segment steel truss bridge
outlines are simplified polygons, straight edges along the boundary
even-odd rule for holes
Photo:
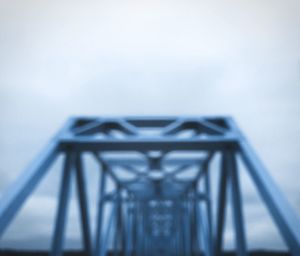
[[[247,170],[255,186],[293,256],[300,255],[300,223],[298,217],[273,181],[268,172],[236,125],[233,119],[228,117],[142,117],[102,118],[78,117],[71,118],[30,165],[24,171],[3,197],[0,203],[0,237],[22,206],[59,155],[64,155],[64,163],[61,171],[62,177],[52,244],[51,255],[58,256],[63,254],[65,233],[72,174],[76,177],[81,226],[84,249],[87,255],[102,256],[112,252],[116,255],[155,255],[220,255],[224,247],[224,232],[226,208],[230,206],[233,217],[233,228],[235,236],[235,246],[237,255],[247,255],[247,242],[243,215],[241,187],[239,180],[240,171]],[[86,169],[83,164],[82,157],[83,153],[90,153],[99,166],[100,176],[97,209],[96,230],[92,230],[86,188]],[[214,168],[218,173],[217,197],[212,195],[211,172]],[[218,165],[211,165],[215,155],[219,155]],[[244,169],[239,168],[237,160],[244,163]],[[112,189],[108,189],[108,182],[113,183]]]

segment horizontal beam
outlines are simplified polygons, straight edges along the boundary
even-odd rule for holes
[[[139,128],[146,127],[163,127],[170,124],[178,119],[176,118],[178,117],[127,117],[129,118],[125,118],[125,120]]]
[[[212,136],[207,138],[199,138],[185,139],[151,138],[147,139],[143,138],[131,138],[130,140],[116,139],[107,139],[103,140],[99,139],[84,137],[73,139],[66,138],[61,140],[61,144],[62,148],[74,147],[78,150],[85,151],[136,151],[159,150],[165,151],[184,150],[220,150],[228,147],[229,146],[235,146],[237,141],[234,136]]]
[[[144,166],[148,164],[148,160],[144,158],[142,157],[144,156],[133,158],[128,158],[120,156],[116,157],[111,157],[102,155],[102,159],[109,165],[117,166],[130,165],[140,166]],[[182,157],[178,157],[176,158],[167,158],[162,160],[162,164],[169,166],[187,165],[191,165],[202,164],[205,160],[205,158],[203,157],[186,158]]]
[[[214,123],[224,125],[229,117],[225,116],[183,116],[185,117],[177,116],[120,116],[108,117],[102,116],[101,118],[98,116],[88,116],[90,117],[82,116],[75,116],[71,118],[77,122],[75,123],[81,123],[79,122],[85,123],[101,121],[101,122],[105,122],[113,120],[123,120],[134,126],[138,128],[162,128],[167,126],[179,120],[179,119],[188,121],[189,120],[213,122]],[[86,125],[83,123],[82,127]],[[223,127],[226,128],[228,127]]]

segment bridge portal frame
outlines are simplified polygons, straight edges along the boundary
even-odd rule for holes
[[[158,151],[164,155],[169,152],[176,150],[187,151],[201,150],[206,151],[209,155],[204,163],[202,171],[197,180],[203,176],[205,191],[204,195],[194,190],[194,199],[198,202],[204,199],[204,207],[196,207],[195,211],[197,228],[201,226],[200,230],[192,230],[185,235],[201,232],[195,244],[208,255],[221,255],[225,221],[225,209],[228,202],[227,191],[231,197],[237,253],[241,255],[247,255],[246,235],[243,216],[241,188],[239,182],[239,170],[236,161],[237,155],[241,158],[255,186],[292,254],[300,256],[300,221],[296,214],[232,118],[223,116],[219,117],[78,117],[70,118],[62,128],[23,172],[3,196],[0,202],[0,238],[26,200],[31,194],[60,154],[63,154],[65,158],[62,170],[62,179],[56,220],[52,246],[52,255],[62,255],[63,249],[66,221],[70,195],[71,173],[75,172],[77,188],[77,195],[80,207],[80,216],[84,248],[88,255],[106,255],[110,229],[115,221],[118,226],[115,230],[122,231],[118,238],[119,244],[123,244],[124,250],[128,256],[133,249],[134,234],[132,230],[134,217],[129,217],[127,223],[122,223],[122,217],[120,211],[120,203],[124,201],[130,204],[132,197],[122,197],[121,188],[123,184],[110,170],[110,165],[114,164],[114,160],[103,160],[101,152],[128,151],[137,151],[147,155],[147,152]],[[82,163],[82,155],[85,151],[92,154],[101,168],[101,176],[99,188],[98,223],[94,238],[91,231],[84,167]],[[209,173],[208,169],[210,160],[217,151],[222,155],[216,218],[212,213],[211,206]],[[113,206],[108,222],[107,229],[103,232],[103,209],[109,201]],[[112,194],[106,194],[106,181],[108,177],[115,181],[117,190]],[[141,133],[141,128],[160,128],[159,134],[147,136]],[[180,138],[176,134],[188,129],[193,130],[197,134],[187,138]],[[191,255],[193,252],[186,242],[182,244],[185,255]],[[110,131],[117,131],[123,134],[122,138],[111,136]],[[149,163],[153,165],[157,164],[157,157],[148,157]],[[124,160],[125,165],[132,164],[131,160]],[[184,165],[184,160],[180,159],[176,162]],[[101,138],[94,135],[98,133],[103,133]],[[144,231],[139,230],[140,234]]]

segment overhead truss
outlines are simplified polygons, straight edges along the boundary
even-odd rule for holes
[[[242,160],[255,186],[292,254],[300,256],[300,220],[277,187],[267,171],[231,117],[118,117],[106,118],[72,117],[30,165],[24,171],[3,197],[0,202],[0,237],[59,155],[64,155],[64,163],[61,172],[62,176],[51,253],[56,256],[63,254],[65,233],[72,174],[76,177],[77,196],[80,207],[80,219],[84,249],[87,255],[103,256],[113,251],[116,255],[201,255],[221,255],[223,247],[225,220],[227,205],[231,206],[235,239],[235,246],[238,255],[247,255],[247,236],[243,214],[242,194],[239,177],[242,170],[237,163],[237,158]],[[98,164],[100,179],[98,189],[97,217],[95,230],[91,230],[91,219],[89,211],[89,201],[87,196],[86,167],[83,161],[83,153],[89,153]],[[219,180],[217,198],[211,194],[211,169],[217,169]],[[219,155],[219,165],[212,166],[212,161]],[[109,188],[108,181],[113,182],[113,189]]]

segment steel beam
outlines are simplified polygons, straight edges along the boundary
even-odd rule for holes
[[[162,138],[136,138],[134,137],[129,140],[123,140],[108,138],[104,140],[87,137],[69,138],[65,138],[61,140],[61,145],[63,148],[71,146],[79,150],[84,151],[145,151],[150,150],[173,151],[174,149],[179,150],[221,150],[231,145],[236,145],[237,138],[233,136],[227,136],[215,135],[208,138],[177,139],[171,138],[169,139],[161,137]]]
[[[100,239],[102,240],[100,250],[100,254],[96,254],[96,256],[105,256],[107,255],[107,251],[109,248],[109,241],[111,229],[112,229],[115,218],[116,212],[116,204],[113,204],[112,207],[111,213],[109,217],[105,232],[103,234]]]
[[[208,235],[209,241],[208,239],[209,247],[209,248],[211,255],[214,255],[214,231],[212,207],[211,189],[210,184],[211,183],[210,176],[210,171],[207,169],[209,168],[208,164],[203,168],[205,168],[205,172],[204,183],[205,191],[204,193],[206,194],[207,198],[205,202],[206,204],[206,211],[208,226]]]
[[[126,244],[125,245],[125,256],[129,256],[132,255],[133,251],[133,240],[132,242],[133,235],[132,237],[133,231],[133,209],[131,204],[129,203],[126,208],[126,218],[127,222],[126,233],[127,233],[125,237]]]
[[[62,255],[64,242],[65,230],[66,224],[66,220],[68,209],[70,194],[72,169],[74,168],[75,158],[74,152],[67,152],[65,157],[65,161],[64,168],[62,174],[61,188],[60,189],[58,209],[56,218],[55,227],[53,235],[52,245],[51,256],[58,256]]]
[[[53,139],[22,173],[14,183],[7,191],[2,197],[0,204],[0,237],[1,237],[6,228],[10,223],[13,219],[22,206],[25,201],[30,195],[34,190],[46,173],[49,168],[56,158],[59,152],[59,145],[57,139]]]
[[[215,253],[217,256],[221,255],[222,251],[223,237],[225,220],[226,216],[226,211],[227,189],[227,176],[228,176],[226,151],[222,153],[221,165],[220,174],[219,188],[218,199],[217,218],[216,222],[217,226],[216,227],[216,231],[215,236],[216,234],[215,243]]]
[[[240,130],[235,122],[231,117],[226,117],[225,121],[230,130],[238,136],[237,148],[244,162],[260,195],[267,207],[288,247],[293,255],[300,255],[300,220],[296,213],[282,193],[279,188],[270,175],[267,169],[256,154],[241,131]]]
[[[86,188],[86,183],[85,176],[83,171],[82,160],[80,154],[77,153],[75,162],[76,168],[76,173],[77,189],[79,202],[79,206],[81,217],[81,224],[83,239],[84,248],[87,255],[91,256],[92,254],[92,249],[90,225],[90,220],[88,202]]]
[[[227,154],[228,174],[228,180],[230,188],[232,203],[233,221],[235,229],[235,234],[237,254],[240,256],[247,256],[247,250],[245,234],[244,221],[242,207],[242,196],[239,183],[238,172],[236,161],[235,152],[230,152],[230,150]]]
[[[96,229],[95,250],[94,252],[95,256],[99,256],[101,251],[101,246],[102,248],[103,244],[101,244],[102,238],[102,228],[103,224],[104,206],[104,196],[106,191],[107,175],[106,171],[105,166],[102,166],[102,169],[100,169],[100,179],[99,190],[98,209],[97,219],[96,223],[97,223]]]
[[[203,208],[203,202],[197,202],[197,211],[199,218],[199,225],[200,229],[199,229],[201,234],[202,246],[204,252],[206,256],[213,256],[211,251],[211,247],[209,233],[208,221],[207,212],[205,208]],[[205,207],[207,206],[206,204]]]
[[[114,255],[117,256],[118,252],[122,252],[123,247],[122,249],[123,242],[122,244],[123,238],[123,232],[122,213],[122,209],[121,205],[122,201],[121,198],[120,189],[118,186],[116,193],[117,197],[116,198],[115,205],[116,203],[116,217],[115,224],[114,243]]]
[[[17,180],[13,183],[3,195],[0,202],[0,239],[8,226],[14,218],[23,205],[26,200],[31,194],[42,179],[45,175],[57,157],[61,149],[60,144],[60,139],[62,135],[67,133],[75,122],[75,118],[70,118],[66,123],[52,139],[48,143],[31,163],[24,170],[20,175]]]
[[[190,238],[189,221],[187,208],[186,203],[183,199],[182,206],[182,214],[181,221],[180,225],[182,226],[182,238],[184,246],[184,255],[188,256],[189,254],[190,256],[189,248]]]
[[[244,139],[239,142],[240,153],[247,167],[256,187],[274,220],[278,227],[281,234],[291,251],[294,256],[300,255],[300,221],[294,210],[289,203],[271,177],[269,173],[248,143],[245,139]]]

